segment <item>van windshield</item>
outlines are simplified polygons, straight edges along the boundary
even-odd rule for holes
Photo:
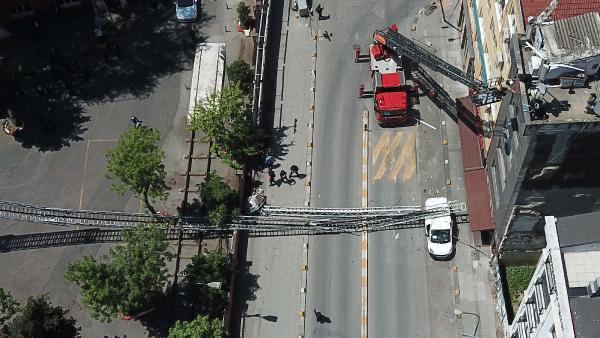
[[[431,242],[434,243],[441,243],[439,244],[451,242],[450,241],[451,239],[450,234],[450,230],[432,230],[431,233]]]

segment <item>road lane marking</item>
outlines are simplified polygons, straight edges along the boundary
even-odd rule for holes
[[[416,170],[415,137],[414,132],[401,131],[395,132],[393,140],[390,140],[391,133],[386,131],[379,139],[376,144],[373,156],[373,167],[377,170],[372,180],[380,180],[387,176],[387,178],[396,182],[401,172],[403,181],[414,176]]]
[[[93,140],[88,140],[86,144],[86,149],[83,168],[82,179],[80,194],[79,209],[81,210],[83,207],[84,194],[85,188],[84,189],[85,183],[85,176],[86,174],[89,155],[90,148],[90,144],[93,142],[116,142],[119,140],[117,139],[91,139]],[[77,225],[77,229],[79,229],[79,225]]]
[[[362,231],[361,236],[361,338],[368,338],[368,231]],[[368,127],[369,119],[369,113],[367,109],[363,112],[362,165],[362,197],[361,204],[363,208],[368,207],[368,163],[369,131]],[[381,139],[376,148],[377,149],[381,149],[388,148],[387,144],[389,141],[389,132],[383,135],[387,141],[382,142]],[[378,158],[379,154],[376,155]]]
[[[415,161],[414,145],[415,139],[415,133],[410,133],[402,146],[398,157],[395,163],[389,178],[397,181],[397,177],[402,168],[404,168],[403,175],[402,177],[404,181],[408,178],[410,178],[409,174],[414,173],[414,168],[411,170],[412,165]]]
[[[381,179],[385,173],[387,166],[388,158],[391,150],[392,149],[388,146],[384,148],[384,154],[377,171],[375,176],[374,179],[377,180]]]

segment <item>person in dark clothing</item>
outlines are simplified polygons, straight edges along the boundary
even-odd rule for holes
[[[299,170],[298,166],[294,165],[293,164],[290,168],[290,173],[289,177],[292,177],[293,175],[298,176],[298,170]]]
[[[271,186],[275,184],[275,172],[269,168],[268,171],[269,181],[269,185]]]
[[[136,116],[132,116],[129,120],[129,122],[135,126],[140,126],[142,125],[142,121],[137,118]]]
[[[280,178],[282,182],[283,183],[287,183],[288,181],[287,172],[285,170],[281,170],[280,174]]]
[[[323,16],[322,17],[323,8],[319,3],[315,9],[316,13],[317,11],[318,16],[318,20],[322,20]]]

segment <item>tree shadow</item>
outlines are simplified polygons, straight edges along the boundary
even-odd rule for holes
[[[151,94],[161,78],[192,67],[195,43],[207,39],[198,33],[193,40],[189,33],[189,25],[177,23],[172,6],[158,6],[154,9],[140,1],[131,1],[126,9],[114,10],[113,22],[105,28],[105,35],[99,38],[94,35],[94,16],[92,7],[82,6],[62,10],[59,16],[53,13],[40,13],[32,17],[8,23],[6,27],[12,36],[0,42],[0,77],[0,114],[5,114],[6,109],[11,109],[16,119],[23,122],[24,129],[14,138],[26,148],[35,147],[42,151],[57,151],[73,142],[82,140],[81,135],[87,130],[82,125],[94,117],[84,115],[85,106],[115,101],[144,98]],[[215,18],[203,12],[195,25],[199,28]]]
[[[282,144],[281,142],[285,139],[287,134],[286,131],[292,127],[284,126],[278,128],[274,128],[272,132],[271,139],[270,147],[269,147],[271,155],[278,160],[281,161],[284,156],[288,154],[288,147],[292,144]]]

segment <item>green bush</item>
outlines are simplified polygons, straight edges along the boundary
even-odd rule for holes
[[[244,61],[240,59],[233,62],[227,67],[227,75],[231,83],[239,83],[241,88],[243,89],[245,93],[249,93],[253,78],[253,71],[250,65]]]
[[[237,7],[238,19],[240,23],[244,28],[248,28],[248,26],[250,22],[250,8],[242,1],[240,1]]]
[[[519,298],[521,295],[527,288],[535,272],[536,266],[532,265],[518,265],[514,266],[506,266],[506,276],[508,291],[513,308],[515,312],[519,305]]]

